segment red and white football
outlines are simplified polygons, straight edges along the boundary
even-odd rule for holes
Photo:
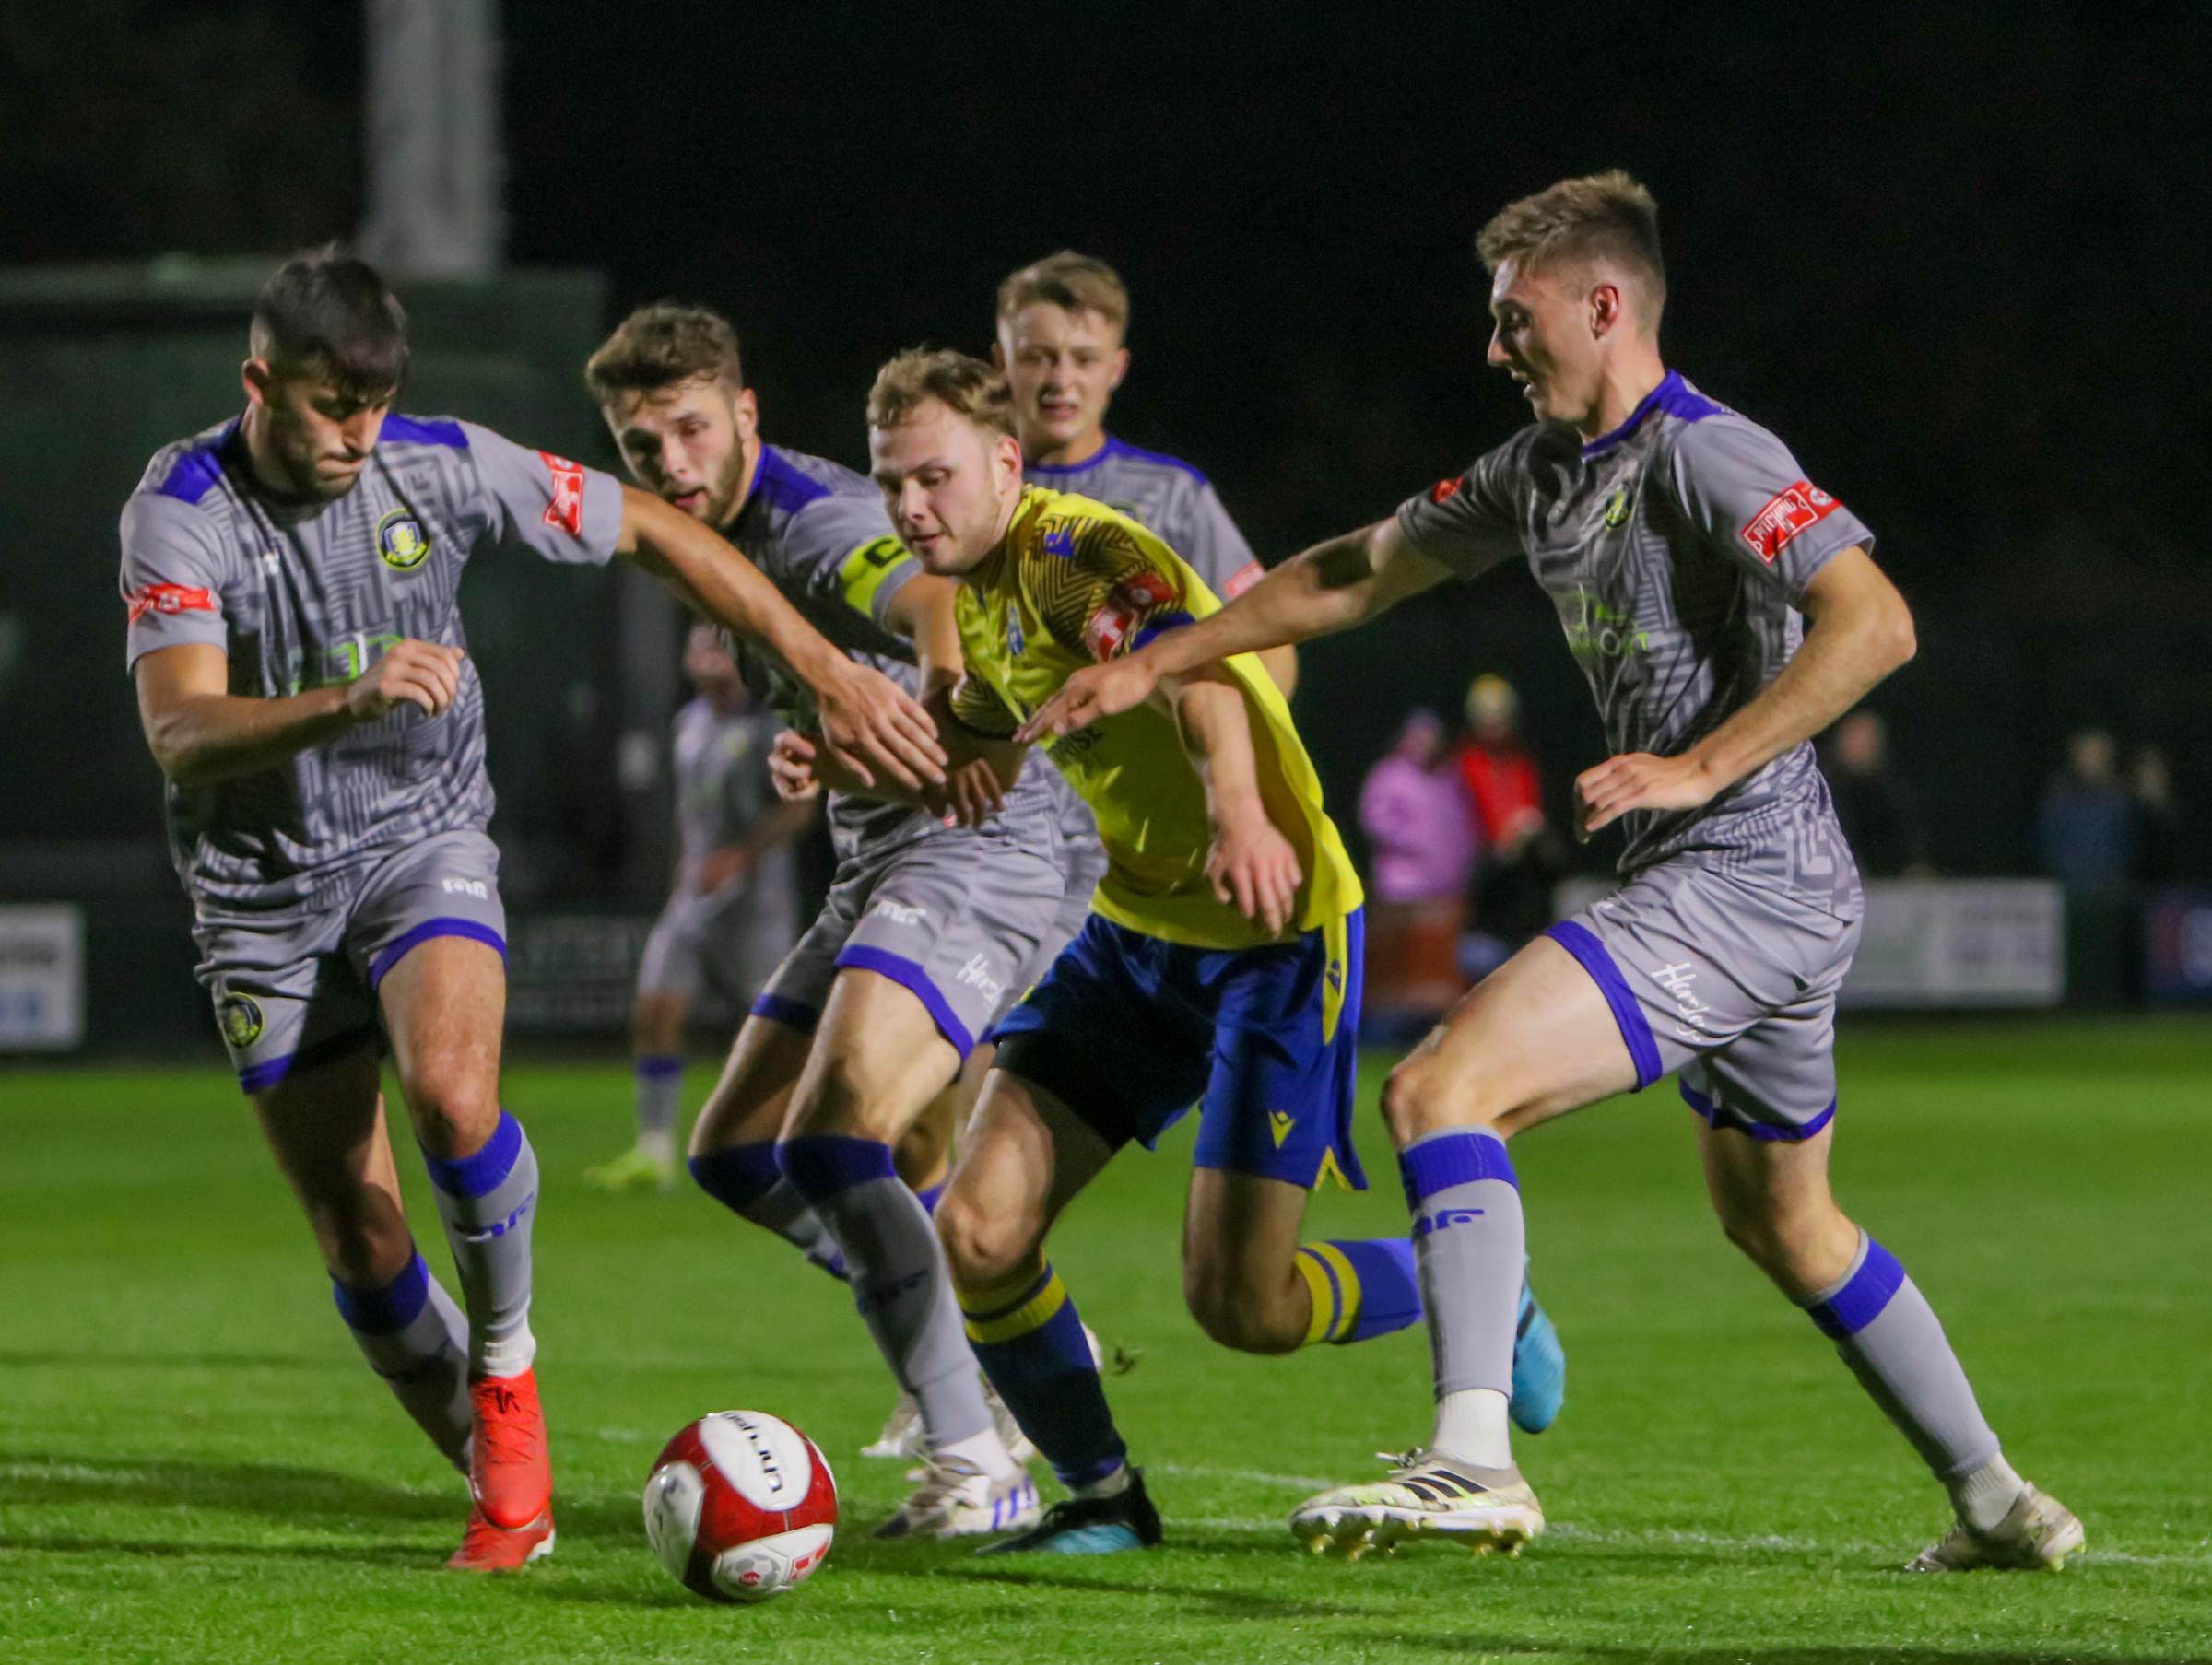
[[[643,1492],[643,1515],[647,1535],[661,1561],[676,1577],[701,1597],[719,1601],[759,1601],[792,1589],[818,1568],[830,1550],[837,1511],[835,1481],[818,1448],[793,1425],[763,1413],[734,1409],[705,1416],[677,1434],[661,1451]]]

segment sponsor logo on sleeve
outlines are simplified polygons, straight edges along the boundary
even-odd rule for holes
[[[1430,489],[1428,495],[1432,503],[1441,505],[1456,494],[1462,487],[1463,480],[1462,476],[1453,476],[1439,481]]]
[[[1088,619],[1084,631],[1085,646],[1096,661],[1102,662],[1125,650],[1140,625],[1151,612],[1175,600],[1174,586],[1164,574],[1145,570],[1115,583],[1105,602]]]
[[[189,611],[218,612],[218,608],[211,591],[204,587],[193,587],[169,583],[152,583],[131,592],[127,597],[128,623],[135,624],[149,614],[175,616]]]
[[[402,508],[387,511],[377,523],[375,539],[379,554],[384,564],[397,570],[409,571],[420,566],[430,550],[430,540],[418,517],[409,510]]]
[[[1771,565],[1795,537],[1842,506],[1835,498],[1802,479],[1771,498],[1741,530],[1740,535],[1747,546],[1765,563]]]
[[[551,475],[552,496],[541,518],[543,524],[562,527],[572,536],[581,536],[584,495],[585,475],[582,465],[551,452],[541,451],[537,452],[547,467]]]

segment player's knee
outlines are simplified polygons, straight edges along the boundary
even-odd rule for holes
[[[793,1131],[798,1135],[860,1137],[888,1143],[904,1130],[892,1125],[881,1125],[884,1093],[865,1075],[854,1059],[831,1060],[803,1089],[793,1119]]]
[[[1736,1204],[1715,1202],[1720,1223],[1725,1237],[1771,1279],[1788,1287],[1815,1286],[1827,1280],[1818,1274],[1830,1258],[1828,1247],[1842,1234],[1855,1241],[1855,1231],[1833,1206],[1777,1209],[1759,1202]]]
[[[1394,1144],[1401,1148],[1418,1139],[1451,1128],[1491,1127],[1512,1105],[1501,1102],[1480,1084],[1459,1079],[1430,1054],[1417,1053],[1400,1061],[1386,1079],[1382,1096],[1382,1115]]]
[[[1216,1273],[1202,1266],[1186,1266],[1184,1282],[1185,1304],[1204,1332],[1217,1343],[1234,1350],[1262,1354],[1279,1354],[1296,1350],[1304,1341],[1307,1325],[1304,1313],[1291,1311],[1287,1301],[1268,1299],[1265,1292],[1252,1288],[1245,1280]]]
[[[443,1160],[456,1159],[478,1149],[497,1126],[500,1111],[495,1081],[473,1062],[426,1059],[417,1066],[404,1085],[405,1094],[418,1142],[431,1156]]]
[[[955,1187],[940,1199],[934,1219],[953,1284],[961,1288],[980,1288],[1000,1284],[1013,1276],[1031,1255],[1036,1236],[1029,1222],[981,1206],[977,1199]]]

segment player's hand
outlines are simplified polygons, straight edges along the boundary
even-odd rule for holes
[[[346,686],[344,710],[357,721],[375,721],[401,704],[413,704],[433,718],[449,709],[457,696],[465,653],[462,650],[407,638],[394,644],[383,656]]]
[[[913,791],[943,782],[947,759],[928,713],[916,700],[880,672],[848,661],[814,690],[821,725],[822,743],[832,757],[863,785],[875,785],[877,769],[897,785]]]
[[[1591,836],[1630,811],[1695,808],[1708,803],[1723,785],[1700,760],[1688,753],[1673,758],[1641,753],[1618,756],[1579,775],[1574,783],[1575,830],[1578,841],[1586,843]]]
[[[816,749],[810,739],[792,730],[783,730],[775,736],[769,758],[769,769],[772,785],[780,800],[789,803],[809,803],[819,796],[823,788],[814,768]]]
[[[943,785],[924,790],[922,795],[926,809],[948,824],[972,828],[979,827],[1005,807],[1006,791],[995,770],[982,759],[977,757],[948,770]]]
[[[722,846],[710,850],[701,861],[698,873],[699,889],[705,894],[712,894],[742,878],[752,865],[752,850],[737,846]]]
[[[1043,737],[1067,734],[1140,705],[1151,696],[1159,678],[1140,654],[1080,668],[1016,732],[1016,740],[1032,744]]]
[[[1297,855],[1288,841],[1256,803],[1250,810],[1227,817],[1217,830],[1205,872],[1218,899],[1236,907],[1244,917],[1263,926],[1271,937],[1281,937],[1294,918],[1297,890],[1303,878]]]

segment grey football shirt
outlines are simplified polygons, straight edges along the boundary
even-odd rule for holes
[[[271,698],[355,678],[403,638],[466,648],[456,596],[465,565],[479,546],[506,546],[559,563],[604,563],[612,557],[621,520],[620,487],[612,477],[462,421],[391,415],[356,486],[338,500],[299,505],[276,500],[254,484],[236,420],[158,451],[121,515],[121,590],[127,610],[126,664],[166,646],[202,642],[226,651],[231,694]],[[168,785],[166,809],[172,859],[202,917],[283,918],[303,911],[389,850],[452,830],[486,828],[495,802],[485,765],[483,694],[473,660],[464,660],[455,702],[435,719],[408,704],[264,771],[204,786]]]
[[[922,569],[897,535],[874,482],[833,462],[774,445],[763,445],[747,498],[724,533],[830,642],[917,694],[920,685],[912,645],[887,624],[888,604]],[[927,833],[940,824],[921,812],[877,799],[832,792],[828,803],[833,845],[840,859]],[[1041,757],[1029,760],[1006,806],[1010,821],[1053,813],[1051,784],[1058,774]],[[777,674],[772,698],[781,715],[794,727],[815,727],[809,701],[788,674]]]
[[[780,720],[765,711],[720,712],[702,697],[689,702],[677,713],[674,733],[674,777],[678,839],[677,888],[696,892],[700,868],[711,851],[740,841],[778,805],[767,763]],[[795,879],[791,850],[786,846],[761,854],[747,883],[788,890]]]
[[[1871,532],[1833,497],[1813,485],[1780,439],[1670,373],[1618,429],[1585,444],[1564,425],[1536,424],[1398,509],[1399,526],[1420,552],[1468,577],[1524,553],[1592,688],[1614,754],[1677,755],[1699,742],[1767,687],[1802,643],[1805,587],[1844,547],[1873,545]],[[1696,853],[1738,877],[1778,886],[1846,919],[1860,909],[1858,878],[1809,745],[1797,745],[1695,810],[1631,812],[1620,870],[1624,877],[1674,856]]]

